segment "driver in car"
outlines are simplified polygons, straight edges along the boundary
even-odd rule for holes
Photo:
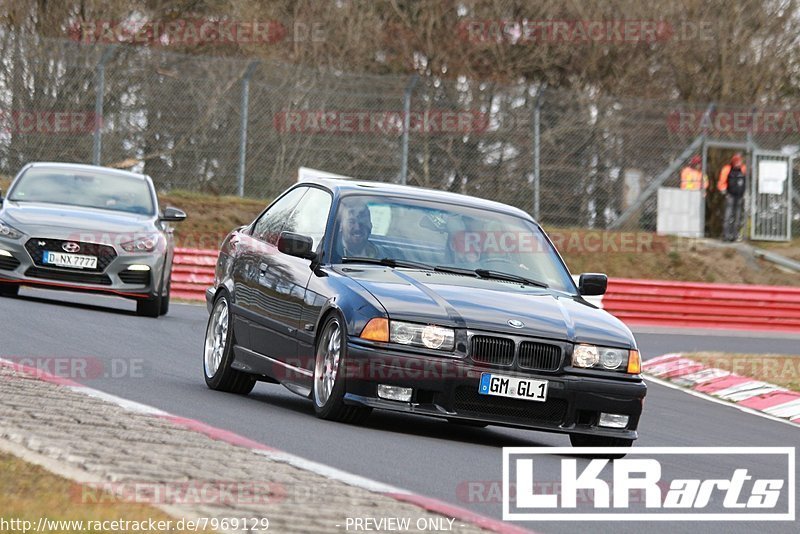
[[[354,257],[383,258],[385,255],[380,247],[369,240],[372,229],[372,224],[370,212],[366,203],[357,197],[348,199],[343,199],[339,214],[340,226],[338,249],[340,257]]]

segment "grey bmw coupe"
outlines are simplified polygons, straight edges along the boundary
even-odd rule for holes
[[[585,272],[576,284],[549,238],[528,214],[511,206],[457,194],[375,182],[319,179],[298,183],[278,198],[251,224],[234,230],[222,243],[213,286],[206,291],[209,314],[203,362],[206,385],[215,390],[247,395],[258,381],[278,383],[311,400],[320,418],[350,423],[361,422],[373,408],[436,417],[471,426],[499,425],[570,434],[573,445],[629,447],[638,436],[637,429],[647,388],[641,377],[641,360],[633,334],[621,321],[584,299],[605,292],[607,276]]]
[[[114,295],[137,300],[137,315],[156,317],[168,313],[170,291],[170,277],[174,245],[170,223],[184,220],[187,214],[176,208],[169,207],[160,212],[152,179],[146,175],[90,165],[59,163],[32,163],[25,166],[13,180],[6,198],[0,197],[0,296],[16,296],[21,285]]]

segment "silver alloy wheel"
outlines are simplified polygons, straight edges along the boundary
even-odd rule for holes
[[[221,363],[226,346],[228,329],[228,308],[227,299],[223,297],[219,299],[215,305],[207,327],[204,354],[204,363],[205,373],[208,378],[213,378],[218,371]]]
[[[341,329],[338,320],[333,320],[328,325],[318,346],[315,362],[314,383],[314,395],[316,402],[319,407],[323,407],[327,402],[335,385],[339,363],[341,355]]]

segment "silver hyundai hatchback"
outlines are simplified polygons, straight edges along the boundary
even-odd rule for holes
[[[0,296],[16,296],[21,285],[114,295],[137,300],[137,315],[153,317],[166,314],[169,306],[171,272],[174,244],[170,223],[184,220],[187,214],[176,208],[168,207],[159,212],[156,193],[151,178],[145,175],[97,166],[62,163],[32,163],[25,166],[12,182],[6,198],[0,193]]]

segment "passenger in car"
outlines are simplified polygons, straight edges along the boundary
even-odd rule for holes
[[[459,267],[472,268],[478,266],[482,256],[482,233],[476,227],[476,223],[459,216],[451,216],[447,222],[448,241],[447,254],[447,259],[450,265]]]

